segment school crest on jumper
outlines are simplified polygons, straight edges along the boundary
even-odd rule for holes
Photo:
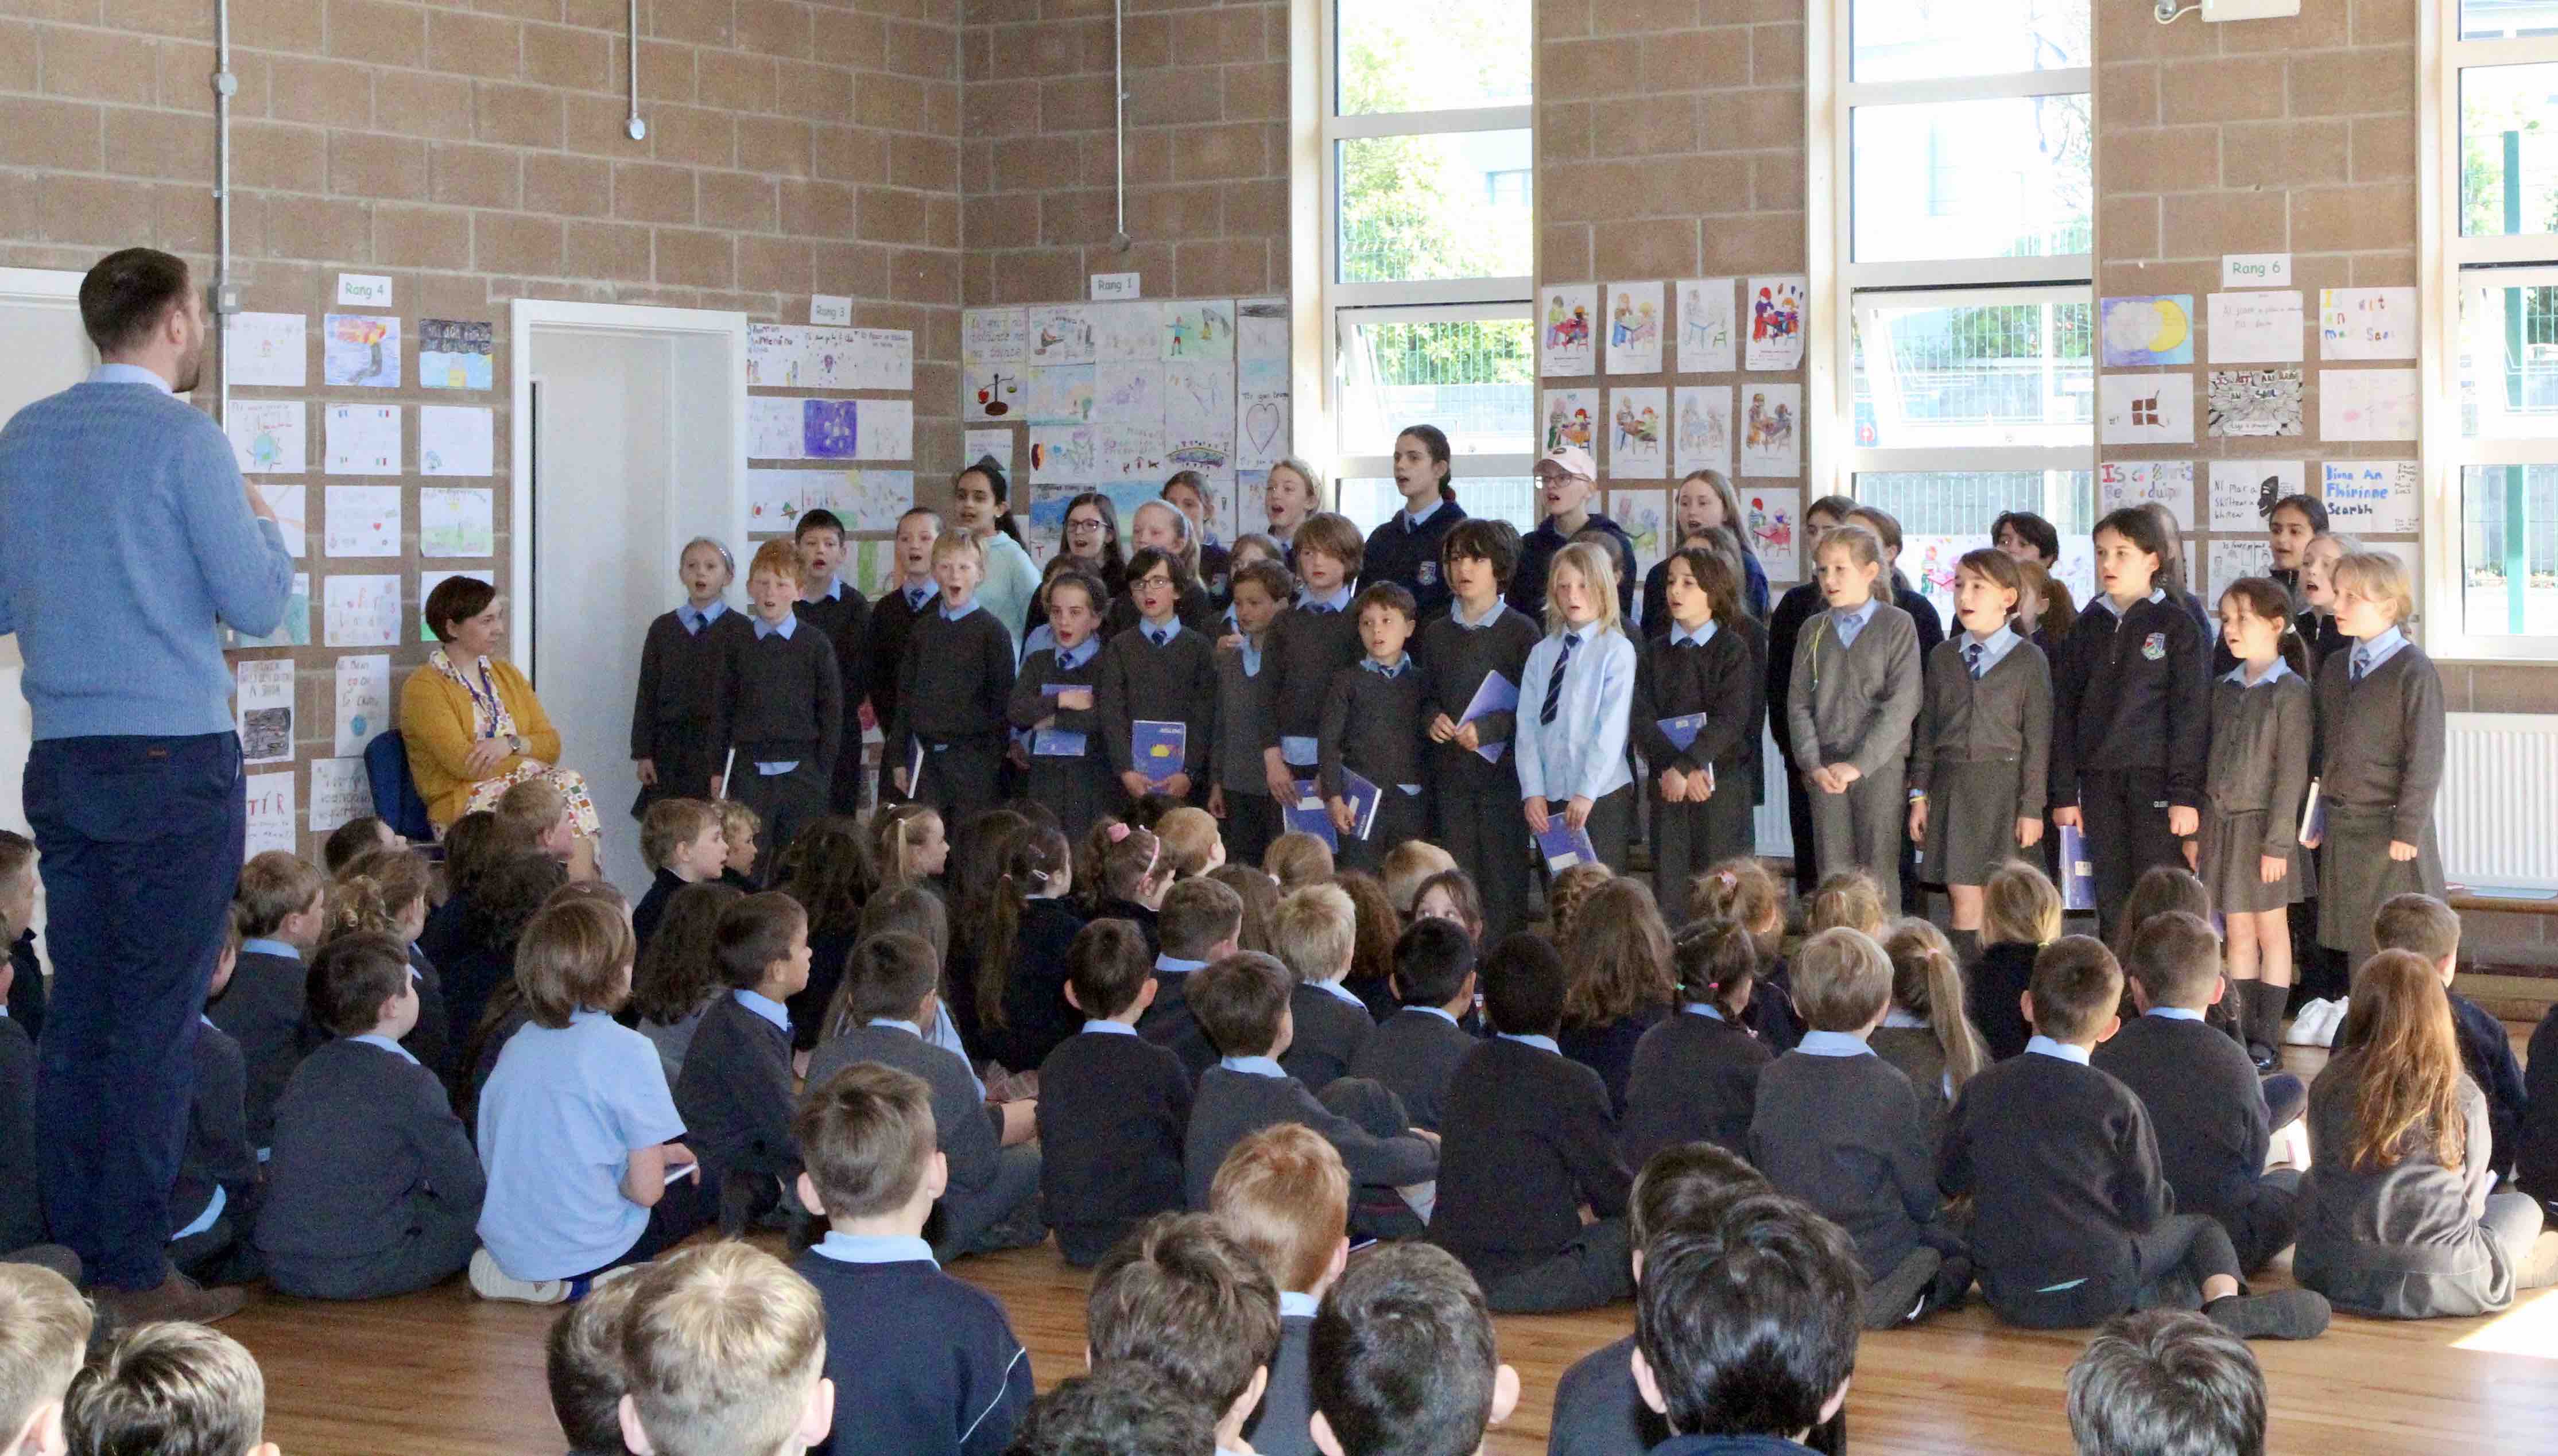
[[[1437,586],[1439,578],[1439,568],[1437,562],[1425,560],[1418,564],[1417,573],[1419,584],[1425,588]]]
[[[2167,650],[2167,634],[2161,631],[2148,634],[2143,643],[2141,651],[2145,659],[2153,661],[2163,660]]]

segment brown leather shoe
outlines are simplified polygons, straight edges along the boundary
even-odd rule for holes
[[[172,1268],[158,1287],[140,1291],[98,1287],[91,1291],[93,1297],[123,1328],[156,1321],[187,1321],[205,1324],[215,1323],[240,1311],[247,1301],[247,1290],[240,1285],[208,1289]]]

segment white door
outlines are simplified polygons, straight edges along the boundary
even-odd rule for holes
[[[639,788],[630,755],[630,730],[641,645],[649,621],[681,600],[674,567],[683,542],[707,534],[743,550],[743,315],[536,303],[516,304],[519,358],[518,460],[530,464],[517,483],[514,655],[531,675],[545,711],[562,735],[562,763],[584,773],[604,827],[606,875],[636,899],[649,884],[631,811]],[[543,319],[548,311],[575,312],[570,319]]]
[[[93,368],[96,357],[80,323],[76,299],[80,273],[0,268],[0,427],[26,405],[76,383]],[[0,829],[30,834],[23,802],[23,778],[32,740],[31,713],[22,695],[23,661],[16,635],[0,636]],[[35,923],[41,929],[43,918],[41,891]]]

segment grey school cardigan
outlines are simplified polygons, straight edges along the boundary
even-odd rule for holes
[[[1916,722],[1909,787],[1913,792],[1927,789],[1938,763],[1999,761],[2020,763],[2019,817],[2042,818],[2046,807],[2052,725],[2052,687],[2048,661],[2032,640],[2019,641],[1979,679],[1973,679],[1960,653],[1967,636],[1958,632],[1929,655],[1924,667],[1923,706]]]
[[[1905,758],[1922,694],[1918,640],[1914,618],[1893,604],[1877,601],[1874,614],[1849,645],[1842,648],[1831,615],[1825,610],[1804,625],[1793,660],[1787,702],[1789,751],[1798,770],[1839,762],[1853,763],[1867,778]]]
[[[2363,1057],[2350,1053],[2332,1062],[2313,1087],[2307,1119],[2314,1160],[2301,1185],[2295,1272],[2301,1284],[2324,1293],[2340,1308],[2400,1319],[2474,1315],[2504,1308],[2514,1293],[2514,1273],[2481,1226],[2487,1196],[2489,1130],[2486,1099],[2466,1076],[2458,1088],[2468,1152],[2459,1168],[2445,1168],[2431,1153],[2429,1129],[2421,1125],[2398,1143],[2401,1160],[2386,1169],[2359,1170],[2348,1159]]]

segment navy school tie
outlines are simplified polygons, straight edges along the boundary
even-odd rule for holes
[[[1563,645],[1554,665],[1540,713],[1539,722],[1541,726],[1553,724],[1557,718],[1566,670],[1572,651],[1578,646],[1580,639],[1576,632],[1562,638]]]

